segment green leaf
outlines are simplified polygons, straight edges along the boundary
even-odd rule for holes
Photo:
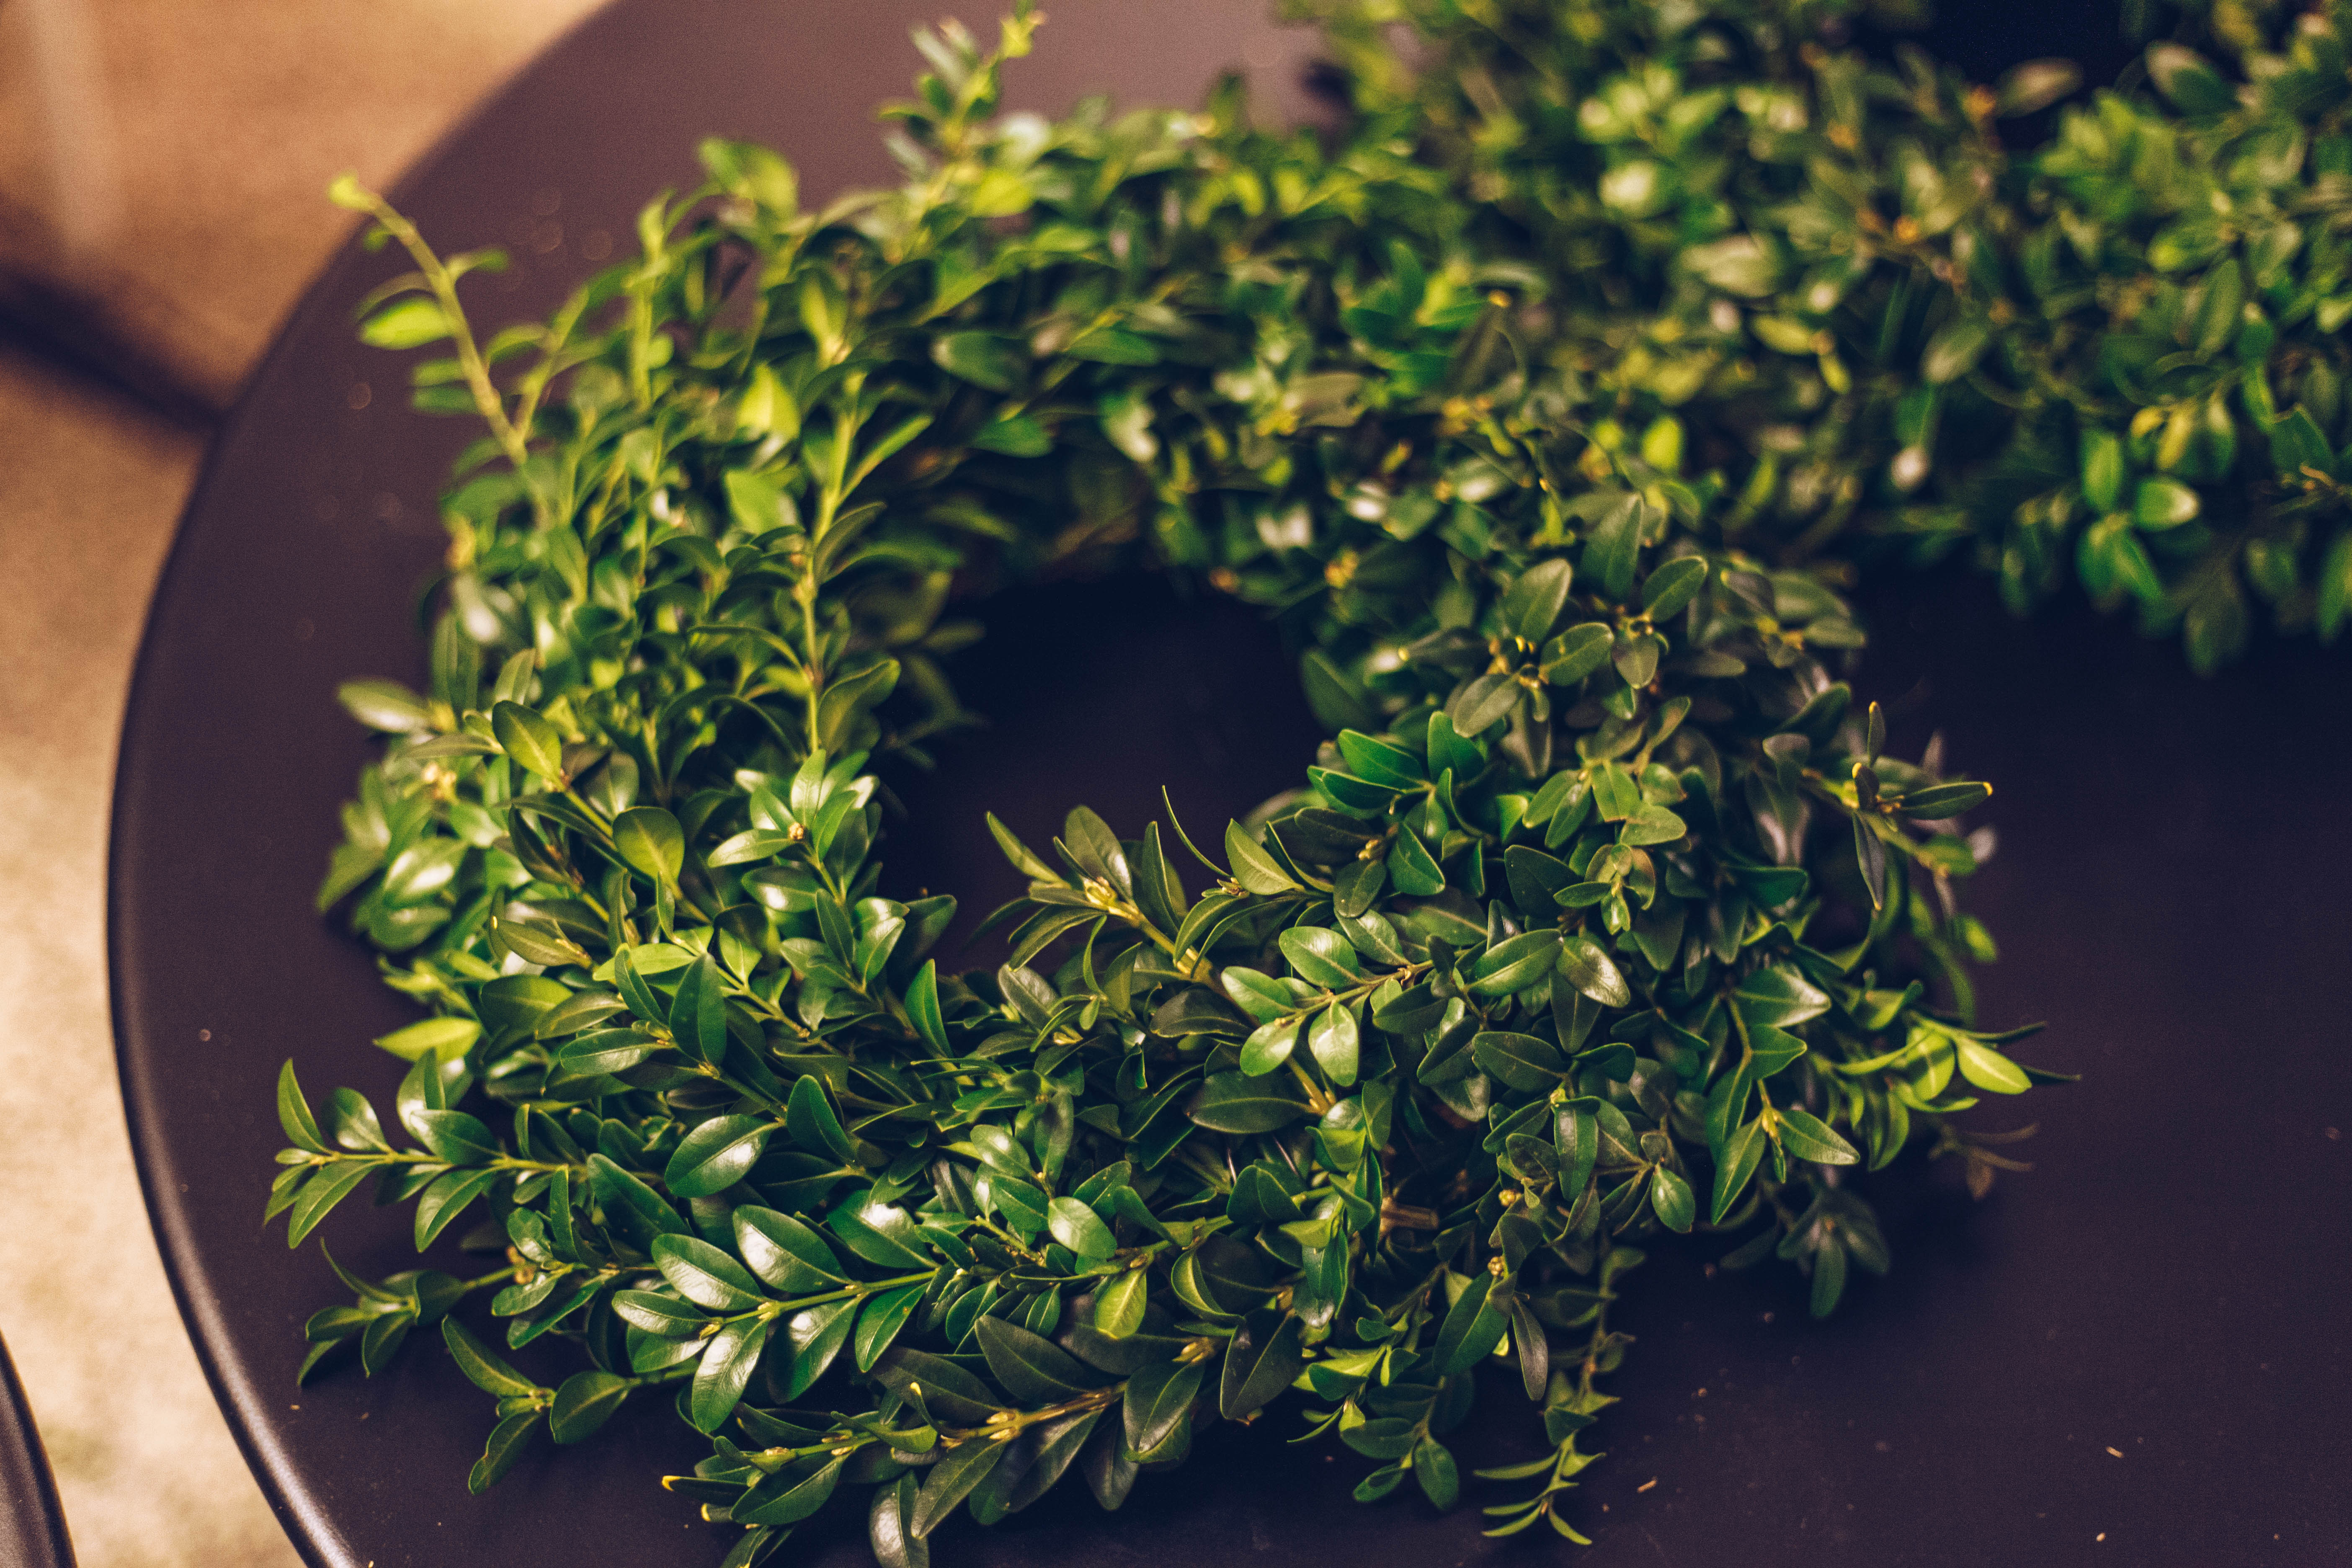
[[[1559,1190],[1564,1201],[1571,1203],[1582,1193],[1597,1162],[1600,1145],[1599,1122],[1590,1102],[1570,1101],[1558,1108],[1555,1127],[1555,1147],[1559,1151],[1560,1172]]]
[[[1412,1471],[1425,1498],[1438,1510],[1450,1510],[1458,1501],[1460,1476],[1452,1453],[1433,1437],[1424,1437],[1415,1447],[1412,1454]]]
[[[1441,868],[1421,838],[1410,826],[1399,824],[1396,838],[1386,859],[1388,876],[1399,893],[1412,897],[1433,897],[1447,886]]]
[[[1633,992],[1611,957],[1592,939],[1580,934],[1568,937],[1562,945],[1557,963],[1560,973],[1583,994],[1607,1006],[1626,1007],[1633,1005]]]
[[[758,1279],[735,1258],[706,1240],[691,1236],[666,1235],[655,1238],[650,1249],[653,1260],[669,1284],[689,1301],[715,1311],[732,1313],[750,1311],[767,1300]]]
[[[857,1320],[853,1335],[854,1363],[861,1373],[871,1371],[878,1358],[889,1349],[927,1292],[927,1285],[916,1283],[877,1293],[867,1298]]]
[[[1731,1135],[1718,1160],[1708,1223],[1720,1224],[1751,1178],[1769,1145],[1760,1121],[1749,1121]]]
[[[1241,1008],[1261,1023],[1275,1021],[1291,1013],[1297,1005],[1289,988],[1280,981],[1254,969],[1234,965],[1224,968],[1219,974],[1219,987]]]
[[[1571,686],[1601,668],[1609,659],[1615,640],[1609,626],[1600,622],[1590,622],[1575,626],[1547,643],[1542,650],[1539,671],[1544,681],[1556,686]]]
[[[2184,47],[2168,42],[2152,45],[2145,55],[2149,75],[2160,92],[2185,114],[2199,116],[2221,113],[2230,109],[2236,100],[2222,79],[2201,56]]]
[[[1307,1113],[1307,1106],[1296,1094],[1297,1086],[1277,1075],[1255,1080],[1238,1070],[1210,1075],[1193,1097],[1186,1111],[1192,1122],[1215,1131],[1237,1134],[1269,1132],[1286,1126]]]
[[[1801,1109],[1791,1108],[1779,1111],[1779,1139],[1784,1148],[1795,1157],[1826,1164],[1843,1165],[1859,1163],[1859,1154],[1844,1138],[1817,1118]]]
[[[356,1152],[392,1152],[379,1116],[366,1099],[350,1089],[338,1089],[330,1099],[335,1142],[341,1149]]]
[[[420,1253],[429,1247],[470,1204],[504,1179],[507,1173],[494,1168],[452,1170],[436,1178],[419,1197],[415,1215],[414,1235],[415,1247]]]
[[[1048,1205],[1048,1228],[1054,1238],[1089,1263],[1108,1258],[1117,1247],[1111,1232],[1091,1207],[1073,1197],[1055,1197]]]
[[[1642,586],[1643,611],[1654,621],[1664,621],[1688,605],[1706,582],[1710,567],[1705,558],[1692,554],[1666,561],[1650,574]]]
[[[1930,785],[1910,792],[1895,803],[1898,811],[1906,817],[1938,820],[1955,816],[1985,802],[1992,795],[1991,786],[1981,783],[1963,782]]]
[[[2123,443],[2112,431],[2095,426],[2084,426],[2079,438],[2081,480],[2084,500],[2099,513],[2112,512],[2118,506],[2127,469]]]
[[[277,1087],[277,1109],[281,1126],[289,1141],[295,1147],[311,1152],[325,1153],[329,1149],[299,1087],[290,1058],[282,1066]]]
[[[698,1338],[709,1319],[698,1310],[665,1295],[645,1290],[623,1290],[613,1298],[614,1313],[631,1326],[668,1340]]]
[[[640,1238],[640,1246],[648,1249],[656,1237],[662,1235],[686,1235],[688,1228],[672,1207],[636,1177],[623,1169],[600,1152],[589,1156],[590,1180],[599,1206],[604,1210],[609,1223],[616,1224],[625,1234]]]
[[[985,814],[985,819],[1000,848],[1014,867],[1034,881],[1060,882],[1064,879],[1062,872],[1038,856],[1015,836],[992,814]]]
[[[787,1131],[795,1147],[813,1154],[828,1154],[850,1168],[856,1164],[856,1146],[838,1119],[821,1078],[813,1073],[800,1078],[793,1087],[786,1108]]]
[[[684,836],[676,816],[658,806],[636,806],[622,813],[613,826],[614,847],[631,867],[664,886],[674,886],[683,867]]]
[[[1496,1277],[1483,1268],[1475,1273],[1467,1289],[1452,1304],[1441,1324],[1434,1352],[1439,1372],[1449,1376],[1467,1371],[1495,1351],[1508,1328],[1508,1312],[1497,1309],[1490,1298]]]
[[[1356,1083],[1360,1065],[1360,1031],[1353,1005],[1335,1002],[1316,1015],[1307,1031],[1310,1052],[1328,1081],[1342,1089]]]
[[[1689,1183],[1680,1173],[1660,1165],[1654,1171],[1651,1195],[1653,1205],[1659,1220],[1669,1229],[1679,1233],[1690,1230],[1696,1217],[1696,1199]]]
[[[339,1161],[318,1171],[304,1183],[289,1208],[288,1247],[298,1247],[325,1217],[327,1214],[369,1176],[383,1167],[377,1163],[354,1159]]]
[[[600,1370],[583,1370],[570,1376],[557,1388],[550,1415],[550,1434],[560,1446],[577,1443],[594,1434],[619,1408],[633,1388],[633,1380]]]
[[[1361,977],[1360,963],[1351,944],[1338,932],[1326,928],[1307,926],[1291,928],[1281,932],[1276,944],[1297,974],[1310,984],[1337,991],[1353,984]]]
[[[394,301],[363,322],[358,331],[361,340],[371,346],[389,350],[413,349],[451,336],[450,321],[438,302],[429,298],[410,297]]]
[[[501,1419],[492,1430],[483,1454],[471,1468],[467,1483],[469,1493],[480,1496],[510,1470],[525,1450],[529,1437],[538,1426],[541,1413],[535,1409],[518,1413]]]
[[[370,728],[391,734],[409,734],[432,728],[431,712],[425,700],[404,686],[390,680],[364,679],[346,682],[337,688],[337,700],[357,721]]]
[[[938,994],[937,965],[935,961],[927,960],[908,989],[903,1002],[909,1019],[931,1050],[941,1058],[951,1055]]]
[[[991,392],[1008,393],[1017,389],[1026,375],[1029,362],[1017,341],[987,332],[970,331],[947,334],[933,341],[930,352],[934,362],[951,374]]]
[[[1480,736],[1507,719],[1525,693],[1513,674],[1496,672],[1479,676],[1465,684],[1449,704],[1446,712],[1456,731],[1465,737]]]
[[[469,1018],[450,1016],[424,1019],[373,1041],[375,1045],[401,1059],[412,1061],[430,1053],[446,1061],[461,1058],[482,1034],[480,1023]]]
[[[870,1548],[878,1568],[929,1568],[929,1543],[914,1538],[909,1531],[919,1480],[912,1473],[877,1488],[869,1503],[868,1531]]]
[[[667,1020],[676,1042],[688,1056],[704,1062],[717,1062],[725,1057],[729,1037],[726,1017],[724,979],[715,961],[707,952],[688,967]]]
[[[1220,1381],[1219,1413],[1228,1419],[1237,1419],[1255,1412],[1289,1386],[1306,1366],[1303,1350],[1304,1326],[1296,1315],[1264,1310],[1246,1315],[1228,1342]]]
[[[1123,1415],[1126,1442],[1130,1452],[1148,1456],[1165,1443],[1192,1406],[1206,1372],[1203,1363],[1159,1363],[1146,1367],[1129,1377],[1124,1396]]]
[[[1300,668],[1303,689],[1311,711],[1328,733],[1349,729],[1370,731],[1379,728],[1378,716],[1362,689],[1321,648],[1309,648],[1301,658]]]
[[[785,1321],[785,1346],[780,1355],[789,1371],[782,1377],[771,1376],[786,1402],[797,1399],[822,1377],[851,1335],[856,1301],[838,1300],[810,1307]]]
[[[1496,943],[1475,961],[1471,994],[1482,997],[1507,995],[1543,982],[1557,961],[1562,938],[1557,930],[1546,928],[1527,931]]]
[[[1756,970],[1740,981],[1734,990],[1733,1003],[1748,1027],[1782,1027],[1820,1016],[1830,1010],[1830,996],[1803,978],[1795,969],[1782,963]]]
[[[993,1378],[1016,1398],[1039,1405],[1055,1404],[1079,1397],[1096,1386],[1097,1381],[1082,1364],[1052,1342],[1001,1318],[984,1315],[975,1323],[980,1347]]]
[[[1041,422],[1027,415],[1001,416],[974,435],[971,442],[975,448],[1017,458],[1041,457],[1053,450],[1052,436]]]
[[[1132,1268],[1097,1288],[1091,1325],[1098,1332],[1112,1339],[1124,1339],[1137,1332],[1144,1321],[1149,1300],[1150,1276],[1141,1268]]]
[[[2333,643],[2352,616],[2352,530],[2339,533],[2328,549],[2317,583],[2317,629],[2323,643]]]
[[[884,1353],[876,1363],[875,1377],[887,1386],[903,1391],[909,1384],[919,1384],[927,1407],[953,1425],[978,1426],[1003,1405],[1003,1400],[977,1375],[958,1363],[899,1345]]]
[[[2169,479],[2150,478],[2140,480],[2135,493],[2132,509],[2133,521],[2143,530],[2154,531],[2172,529],[2195,519],[2201,510],[2201,501],[2195,489]]]
[[[1411,789],[1428,782],[1422,760],[1401,745],[1352,731],[1342,731],[1336,742],[1351,773],[1373,783],[1400,789]]]
[[[1493,1031],[1477,1034],[1471,1042],[1472,1054],[1480,1069],[1512,1088],[1527,1092],[1547,1091],[1559,1083],[1567,1071],[1567,1063],[1556,1047],[1539,1037],[1517,1033]]]
[[[2000,1053],[1964,1037],[1954,1037],[1952,1042],[1957,1048],[1958,1070],[1968,1082],[1990,1093],[2021,1094],[2032,1085],[2023,1068]]]
[[[1500,601],[1497,611],[1505,626],[1525,643],[1538,646],[1548,637],[1566,605],[1572,577],[1572,567],[1565,559],[1553,559],[1540,562],[1519,574]]]
[[[2072,61],[2060,58],[2042,58],[2024,62],[2005,72],[1995,89],[1995,111],[2003,118],[2032,114],[2074,93],[2081,84],[2081,69]]]
[[[931,1466],[921,1485],[908,1525],[908,1533],[919,1541],[928,1536],[970,1493],[986,1480],[1009,1450],[1008,1444],[976,1437],[957,1443]],[[995,1320],[982,1318],[983,1324]]]
[[[1285,871],[1277,861],[1245,833],[1236,822],[1229,821],[1225,837],[1225,852],[1234,880],[1249,892],[1266,895],[1297,890],[1300,885]]]
[[[1815,1253],[1810,1303],[1811,1315],[1818,1319],[1828,1316],[1834,1309],[1842,1295],[1846,1273],[1846,1253],[1843,1246],[1833,1239],[1823,1244]]]
[[[1686,837],[1688,829],[1683,818],[1664,805],[1646,803],[1629,816],[1621,833],[1621,842],[1632,847],[1653,847],[1675,843]]]
[[[848,1459],[845,1457],[833,1459],[812,1474],[802,1477],[785,1469],[764,1477],[730,1510],[734,1522],[756,1526],[783,1527],[812,1517],[831,1499]]]
[[[1592,578],[1607,599],[1622,602],[1631,591],[1645,521],[1643,504],[1640,497],[1628,493],[1611,502],[1589,528],[1582,565],[1586,574]]]
[[[1950,321],[1931,339],[1921,355],[1921,376],[1929,385],[1951,382],[1972,369],[1993,340],[1990,325],[1980,318],[1968,317]]]
[[[1303,1017],[1293,1015],[1272,1020],[1259,1026],[1245,1039],[1240,1054],[1239,1067],[1242,1073],[1252,1078],[1261,1077],[1276,1070],[1291,1055],[1297,1047]]]
[[[477,1387],[501,1399],[525,1397],[541,1393],[540,1386],[524,1378],[487,1349],[453,1317],[442,1319],[443,1339],[460,1370]]]
[[[740,1180],[760,1158],[775,1126],[767,1117],[732,1114],[698,1123],[679,1143],[666,1170],[663,1182],[676,1196],[689,1198],[714,1196]]]
[[[556,728],[541,715],[511,700],[497,702],[490,716],[495,737],[507,756],[534,775],[561,789],[567,781],[562,767],[562,739]]]
[[[795,1216],[760,1205],[741,1205],[733,1210],[730,1219],[738,1250],[752,1272],[764,1283],[790,1296],[819,1293],[837,1285],[850,1277],[825,1238]]]
[[[502,1151],[496,1138],[479,1120],[466,1112],[443,1110],[425,1110],[409,1116],[407,1123],[436,1157],[454,1164],[480,1164],[501,1156]]]
[[[827,1226],[845,1246],[866,1261],[888,1269],[909,1270],[930,1267],[930,1260],[924,1255],[917,1225],[905,1208],[881,1201],[870,1193],[837,1205],[826,1216]]]
[[[554,1057],[568,1071],[586,1078],[601,1072],[625,1072],[651,1056],[661,1042],[641,1030],[597,1030],[567,1042]]]

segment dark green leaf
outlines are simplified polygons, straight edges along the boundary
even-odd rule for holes
[[[1001,1318],[984,1315],[975,1324],[980,1346],[994,1379],[1017,1398],[1035,1404],[1054,1404],[1077,1397],[1095,1386],[1096,1380],[1077,1361],[1050,1342]]]
[[[1449,1376],[1469,1370],[1492,1352],[1500,1342],[1510,1322],[1507,1310],[1499,1310],[1490,1298],[1496,1277],[1482,1268],[1474,1274],[1467,1289],[1453,1302],[1440,1326],[1434,1353],[1439,1372]]]
[[[692,1236],[665,1235],[654,1239],[649,1252],[667,1282],[689,1301],[715,1311],[732,1313],[749,1311],[767,1300],[757,1279],[732,1257],[709,1242]]]
[[[928,1536],[975,1488],[987,1479],[1009,1451],[1007,1444],[985,1438],[971,1438],[954,1445],[930,1468],[920,1487],[908,1526],[908,1533],[919,1540]]]
[[[1303,1341],[1304,1326],[1295,1315],[1262,1310],[1246,1315],[1228,1343],[1220,1381],[1219,1410],[1227,1419],[1237,1419],[1256,1411],[1286,1389],[1304,1368]]]
[[[541,1392],[539,1386],[524,1378],[487,1349],[454,1318],[445,1318],[442,1322],[443,1339],[462,1373],[480,1389],[502,1399],[532,1395]]]
[[[550,1415],[550,1433],[561,1446],[580,1442],[594,1433],[619,1409],[633,1387],[632,1380],[601,1370],[583,1370],[570,1376],[557,1388]]]
[[[1108,1258],[1117,1247],[1111,1233],[1093,1209],[1075,1198],[1056,1197],[1048,1205],[1048,1227],[1055,1239],[1089,1263]]]
[[[1297,1085],[1277,1075],[1257,1080],[1236,1071],[1211,1075],[1202,1085],[1186,1110],[1192,1122],[1215,1131],[1241,1134],[1272,1131],[1287,1125],[1307,1113],[1307,1105],[1297,1094]]]
[[[792,1089],[786,1110],[787,1131],[795,1146],[809,1153],[832,1156],[845,1165],[856,1165],[856,1147],[835,1113],[823,1080],[814,1073],[798,1079]]]
[[[1563,942],[1558,961],[1559,971],[1580,993],[1608,1006],[1627,1007],[1633,1005],[1633,993],[1614,963],[1601,947],[1589,937],[1572,934]]]
[[[718,1432],[739,1404],[775,1325],[772,1319],[746,1318],[728,1322],[710,1338],[697,1367],[687,1403],[692,1426],[707,1435]]]
[[[667,1020],[673,1036],[687,1055],[707,1063],[723,1059],[729,1037],[726,1020],[724,982],[717,964],[707,953],[687,967]]]
[[[833,1459],[814,1472],[803,1476],[784,1469],[762,1478],[730,1512],[736,1523],[772,1527],[787,1526],[814,1515],[830,1499],[848,1461],[845,1458]]]
[[[540,1423],[541,1412],[534,1410],[511,1415],[500,1420],[493,1429],[481,1457],[472,1468],[467,1479],[468,1491],[477,1496],[486,1491],[510,1470],[524,1452],[529,1437]]]
[[[1476,1035],[1471,1044],[1471,1052],[1480,1069],[1517,1089],[1532,1092],[1550,1089],[1564,1076],[1568,1066],[1556,1047],[1539,1037],[1510,1032],[1492,1031]]]

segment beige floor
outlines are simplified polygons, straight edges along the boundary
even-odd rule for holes
[[[0,353],[0,1202],[12,1242],[0,1278],[0,1322],[47,1444],[81,1563],[94,1568],[272,1568],[296,1561],[226,1435],[169,1298],[135,1185],[115,1083],[103,971],[102,912],[106,811],[121,709],[145,605],[202,444],[97,388]],[[457,114],[593,3],[590,0],[10,0],[0,7],[0,268],[68,295],[210,404],[223,405],[347,220],[319,195],[341,169],[388,181]]]

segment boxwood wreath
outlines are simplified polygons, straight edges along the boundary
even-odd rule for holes
[[[2352,164],[2342,5],[2190,8],[2125,85],[2068,107],[2039,152],[2006,154],[1995,121],[2068,96],[2071,68],[2036,61],[1990,89],[1839,41],[1890,10],[1838,0],[1316,0],[1353,112],[1328,134],[1255,128],[1232,82],[1202,111],[998,115],[999,73],[1040,20],[1018,8],[990,51],[952,23],[917,38],[933,69],[890,115],[906,183],[806,211],[774,153],[710,142],[707,186],[646,209],[637,257],[593,279],[550,321],[476,338],[457,289],[493,253],[439,258],[398,212],[350,180],[334,192],[416,263],[362,307],[368,342],[446,351],[415,366],[416,403],[487,422],[451,492],[428,693],[361,680],[344,701],[383,735],[322,889],[429,1016],[376,1043],[413,1062],[387,1121],[350,1089],[314,1108],[286,1068],[276,1214],[298,1246],[355,1189],[413,1205],[420,1251],[451,1230],[505,1260],[478,1278],[403,1271],[310,1319],[304,1375],[348,1346],[372,1373],[423,1323],[497,1404],[477,1491],[538,1440],[583,1441],[629,1400],[670,1398],[712,1452],[667,1488],[744,1530],[727,1562],[757,1563],[839,1491],[866,1509],[877,1559],[900,1568],[959,1505],[992,1522],[1077,1472],[1107,1508],[1215,1421],[1281,1415],[1369,1460],[1358,1497],[1461,1491],[1447,1443],[1489,1362],[1522,1384],[1548,1447],[1490,1478],[1489,1531],[1576,1531],[1566,1503],[1625,1344],[1613,1288],[1657,1230],[1721,1234],[1733,1267],[1777,1256],[1808,1273],[1816,1314],[1889,1257],[1860,1180],[1909,1151],[1961,1159],[1976,1192],[2011,1162],[1951,1114],[2053,1080],[1975,1025],[1968,970],[1992,944],[1954,897],[1991,844],[1958,822],[1990,789],[1885,753],[1882,718],[1844,683],[1864,638],[1839,591],[1879,562],[1974,558],[2021,607],[2068,574],[2210,665],[2238,649],[2253,612],[2332,637],[2352,595],[2338,455]],[[1043,850],[991,824],[1030,889],[993,917],[1011,951],[994,973],[944,973],[933,954],[955,902],[878,893],[887,792],[873,770],[962,721],[941,661],[975,631],[947,615],[954,587],[1148,561],[1278,615],[1328,741],[1296,789],[1239,823],[1109,825],[1081,805]],[[564,1340],[579,1369],[548,1387],[511,1368],[457,1312],[483,1292],[508,1347]]]

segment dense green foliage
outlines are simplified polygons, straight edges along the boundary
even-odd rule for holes
[[[418,263],[366,305],[370,342],[452,350],[418,366],[418,403],[488,422],[445,505],[452,536],[427,692],[356,682],[345,700],[383,734],[325,888],[431,1016],[378,1043],[414,1061],[391,1122],[350,1089],[313,1110],[287,1069],[278,1103],[291,1142],[271,1205],[298,1245],[352,1190],[414,1204],[420,1250],[461,1221],[507,1264],[476,1279],[404,1272],[311,1320],[312,1365],[348,1345],[373,1373],[424,1322],[499,1404],[478,1490],[548,1432],[578,1442],[630,1399],[673,1396],[712,1455],[670,1488],[747,1529],[730,1562],[758,1562],[845,1483],[863,1489],[878,1559],[911,1564],[959,1502],[984,1521],[1030,1503],[1075,1467],[1108,1507],[1216,1419],[1250,1419],[1295,1386],[1308,1426],[1373,1461],[1359,1495],[1460,1489],[1445,1435],[1467,1417],[1481,1364],[1514,1369],[1549,1445],[1490,1522],[1575,1533],[1563,1504],[1622,1347],[1612,1287],[1658,1230],[1722,1232],[1734,1263],[1793,1260],[1820,1313],[1888,1257],[1860,1179],[1910,1150],[1961,1157],[1976,1187],[2005,1162],[1945,1118],[2045,1080],[1974,1026],[1967,969],[1991,943],[1953,897],[1990,842],[1957,823],[1989,790],[1884,754],[1881,720],[1842,680],[1864,639],[1838,591],[1875,552],[1969,542],[2029,599],[2071,558],[2219,658],[2242,581],[2326,633],[2342,619],[2332,359],[2326,96],[2242,52],[2260,89],[2208,102],[2181,56],[2150,57],[2185,116],[2129,94],[2074,112],[2041,153],[2005,158],[1989,120],[2066,85],[2042,69],[1990,95],[1819,46],[1847,8],[1774,0],[1629,4],[1535,9],[1430,5],[1419,20],[1446,68],[1398,76],[1364,4],[1328,16],[1360,113],[1332,138],[1254,130],[1231,86],[1202,113],[997,117],[997,67],[1029,45],[1024,15],[990,56],[952,26],[921,40],[936,69],[898,110],[905,184],[808,212],[773,153],[712,143],[709,186],[647,211],[640,257],[596,278],[551,321],[476,341],[457,289],[485,255],[442,261],[377,197],[338,188]],[[1186,572],[1280,616],[1328,741],[1297,790],[1215,834],[1073,813],[1045,853],[997,831],[1030,890],[1000,914],[1008,962],[958,977],[932,958],[954,902],[882,893],[880,763],[961,721],[941,660],[973,632],[946,616],[951,584],[1133,562]],[[2294,114],[2316,127],[2294,167],[2243,190],[2273,226],[2190,244],[2183,215]],[[510,1347],[562,1340],[580,1368],[551,1388],[511,1370],[456,1312],[484,1291]]]
[[[1999,574],[2004,596],[2021,611],[2074,575],[2102,605],[2131,604],[2148,630],[2181,629],[2189,659],[2206,670],[2239,653],[2257,605],[2283,629],[2337,637],[2352,611],[2352,541],[2343,481],[2352,476],[2352,419],[2339,328],[2352,312],[2351,5],[2197,0],[2181,30],[2217,52],[2243,87],[2185,43],[2157,43],[2131,75],[2145,83],[2066,106],[2048,143],[2017,157],[2003,151],[1997,122],[2069,95],[2077,73],[2062,61],[2030,62],[1989,89],[1906,50],[1892,69],[1833,42],[1851,24],[1902,22],[1905,0],[1610,0],[1562,8],[1536,0],[1290,0],[1330,27],[1362,110],[1421,127],[1417,149],[1472,211],[1481,255],[1518,257],[1545,272],[1560,319],[1551,361],[1574,374],[1594,412],[1632,431],[1667,413],[1682,420],[1697,460],[1738,495],[1724,533],[1784,564],[1965,551]],[[1423,45],[1411,70],[1394,47],[1398,23]]]

